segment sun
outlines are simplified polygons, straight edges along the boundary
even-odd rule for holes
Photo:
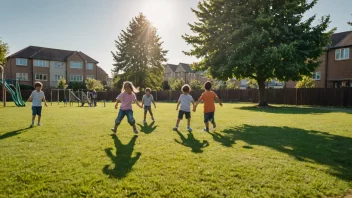
[[[173,21],[177,19],[175,16],[176,15],[174,6],[177,6],[175,2],[178,2],[174,0],[143,0],[143,2],[141,6],[141,12],[145,15],[146,15],[148,20],[158,28],[158,27],[172,24]]]

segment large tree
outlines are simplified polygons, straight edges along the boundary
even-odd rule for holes
[[[115,62],[113,71],[120,81],[132,81],[134,85],[143,88],[149,87],[153,89],[160,89],[163,81],[164,68],[162,63],[166,61],[166,57],[167,51],[162,48],[163,43],[160,36],[158,36],[156,28],[147,19],[143,14],[139,14],[138,16],[133,18],[125,32],[123,29],[121,33],[115,42],[117,50],[115,53],[111,52]]]
[[[324,48],[328,45],[331,32],[326,32],[329,22],[329,16],[322,17],[315,27],[312,24],[315,19],[315,15],[303,21],[303,15],[317,3],[317,0],[310,1],[306,0],[292,0],[288,1],[276,0],[204,0],[198,3],[198,10],[192,9],[199,21],[189,25],[194,34],[190,35],[187,34],[183,36],[187,43],[192,45],[194,49],[184,53],[201,59],[201,61],[195,65],[198,69],[209,70],[211,75],[219,79],[226,80],[233,77],[240,79],[249,78],[254,79],[258,82],[260,93],[260,99],[259,106],[264,106],[268,104],[265,101],[265,82],[269,79],[275,78],[281,81],[300,80],[302,75],[310,75],[319,64],[318,58],[322,55]]]
[[[0,37],[0,65],[1,65],[5,66],[6,62],[6,57],[9,51],[8,44],[3,42]]]

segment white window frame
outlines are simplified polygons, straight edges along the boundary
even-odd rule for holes
[[[54,75],[54,79],[55,81],[59,81],[59,80],[64,78],[64,76],[60,75]]]
[[[27,66],[28,64],[28,60],[24,58],[16,58],[16,65],[19,66]]]
[[[41,74],[37,73],[34,75],[34,79],[37,80],[44,81],[48,81],[48,75],[46,74]],[[42,78],[37,78],[37,76],[38,75]],[[44,80],[44,76],[46,76],[45,78]]]
[[[16,80],[24,81],[28,81],[28,73],[16,73]]]
[[[77,61],[70,61],[70,68],[75,69],[82,69],[83,67],[83,62]]]
[[[61,68],[61,67],[63,64],[63,62],[57,61],[55,61],[54,66],[56,68]]]
[[[86,65],[86,69],[89,70],[94,70],[94,64],[92,63],[87,63]]]
[[[83,82],[83,75],[70,75],[70,81],[75,82]],[[77,78],[81,78],[81,80],[79,79]]]
[[[344,48],[340,49],[336,49],[335,52],[335,60],[348,60],[349,58],[350,52],[350,48]]]
[[[34,59],[33,61],[33,65],[37,67],[49,67],[49,61],[44,60],[40,60]]]
[[[91,79],[95,79],[95,76],[93,75],[88,75],[87,74],[86,79],[91,78]]]
[[[321,72],[313,72],[312,79],[316,81],[321,80]],[[318,76],[318,77],[317,78],[317,76]]]

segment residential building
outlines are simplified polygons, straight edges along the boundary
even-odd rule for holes
[[[197,80],[201,82],[201,83],[205,83],[208,79],[202,72],[197,72],[192,70],[189,64],[183,63],[179,63],[178,65],[170,64],[168,64],[164,65],[165,69],[164,76],[164,81],[168,81],[170,77],[171,78],[182,79],[186,82],[184,83],[189,83],[193,80]]]
[[[331,44],[320,58],[321,62],[320,66],[313,72],[312,77],[315,81],[315,88],[331,88],[352,87],[352,35],[352,31],[333,34],[331,37]],[[295,87],[296,83],[292,82],[287,83],[285,87],[291,88]]]
[[[61,78],[66,78],[67,83],[76,81],[83,82],[88,78],[92,78],[103,81],[108,79],[108,74],[98,66],[97,67],[98,62],[84,53],[79,51],[74,51],[55,49],[43,47],[29,46],[7,57],[7,62],[5,68],[5,79],[12,82],[16,80],[20,81],[20,84],[33,85],[35,81],[41,81],[45,87],[55,87]]]

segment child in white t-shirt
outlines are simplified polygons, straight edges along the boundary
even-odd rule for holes
[[[41,126],[41,122],[40,124],[41,119],[42,105],[42,101],[44,101],[46,107],[47,105],[44,93],[42,90],[43,85],[42,84],[41,82],[35,82],[35,89],[30,96],[28,100],[28,102],[32,102],[32,122],[31,127],[34,127],[34,123],[36,115],[38,115],[38,126]]]
[[[181,90],[182,90],[183,94],[180,95],[177,106],[176,110],[178,110],[180,105],[181,105],[178,115],[178,120],[177,118],[176,126],[172,129],[175,131],[179,130],[178,129],[179,123],[183,118],[183,116],[184,114],[188,122],[187,125],[187,130],[190,132],[192,132],[192,128],[190,127],[191,113],[190,105],[192,102],[193,108],[193,112],[195,109],[195,103],[192,96],[189,93],[191,90],[189,85],[187,84],[183,86]]]

